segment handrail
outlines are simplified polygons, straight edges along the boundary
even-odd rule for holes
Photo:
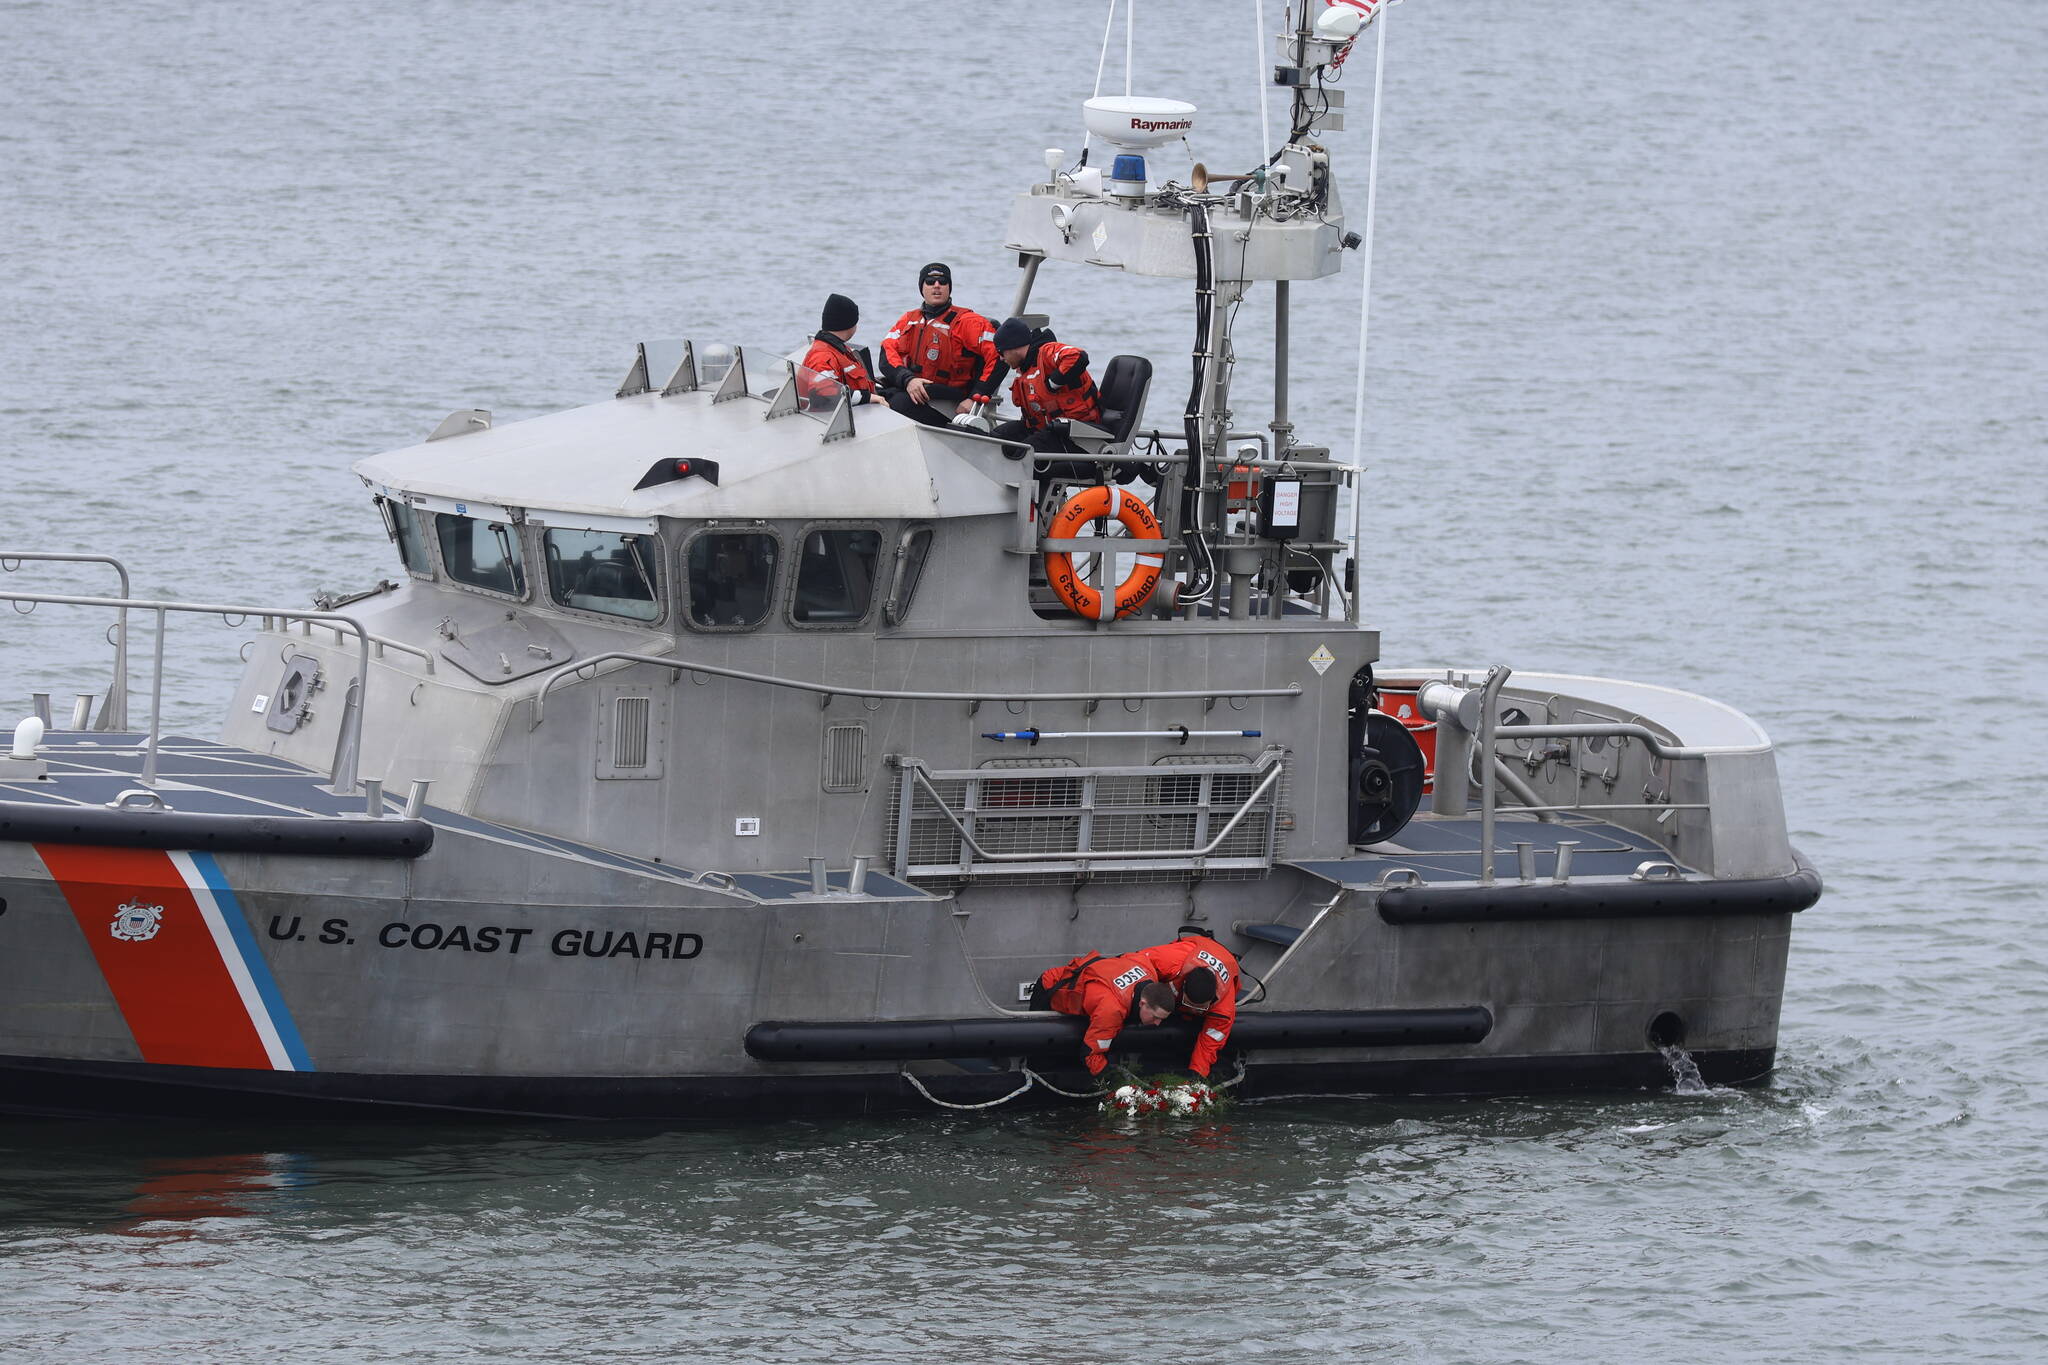
[[[114,678],[105,704],[101,710],[101,730],[124,731],[128,724],[127,614],[124,608],[118,613],[113,644],[115,651]],[[84,563],[98,563],[113,566],[119,578],[121,598],[131,596],[131,582],[128,569],[120,560],[110,556],[96,554],[29,551],[0,551],[0,569],[12,573],[25,561]]]
[[[1197,849],[1145,849],[1090,852],[1078,850],[1064,856],[1080,862],[1127,859],[1196,858],[1207,856],[1220,846],[1262,796],[1277,782],[1284,771],[1284,765],[1275,757],[1272,769],[1207,845]],[[1048,856],[1045,852],[991,853],[985,850],[946,804],[944,799],[931,784],[921,764],[909,764],[908,770],[937,806],[965,843],[982,860],[988,862],[1044,862]],[[1006,770],[1005,777],[1014,776],[1017,770]]]
[[[830,697],[843,696],[886,700],[979,702],[1022,701],[1186,700],[1225,697],[1299,697],[1303,689],[1297,684],[1281,688],[1247,689],[1222,688],[1170,691],[1134,691],[1062,692],[1048,693],[992,692],[973,693],[891,690],[810,682],[672,658],[612,650],[566,664],[547,675],[534,699],[534,714],[529,731],[543,723],[545,698],[561,680],[609,660],[622,660],[794,689]]]
[[[1495,665],[1489,669],[1482,691],[1479,744],[1487,760],[1481,764],[1481,844],[1480,883],[1490,885],[1494,880],[1494,838],[1497,815],[1499,765],[1491,761],[1495,756],[1498,728],[1498,697],[1511,671],[1506,665]]]
[[[1509,785],[1526,810],[1544,820],[1554,812],[1590,809],[1711,809],[1703,803],[1670,804],[1645,802],[1639,805],[1545,806],[1532,801],[1533,791],[1517,781],[1496,749],[1502,739],[1531,738],[1630,738],[1640,740],[1657,759],[1701,759],[1719,754],[1748,752],[1736,746],[1687,746],[1670,744],[1644,724],[1633,722],[1594,722],[1570,724],[1499,724],[1500,695],[1513,671],[1501,664],[1490,667],[1479,689],[1481,698],[1476,741],[1486,760],[1480,764],[1480,884],[1489,885],[1495,881],[1494,848],[1500,786]],[[1438,713],[1445,723],[1458,725],[1450,711]]]
[[[388,637],[367,634],[367,639],[377,652],[373,657],[381,659],[383,650],[390,649],[416,657],[423,662],[427,676],[437,676],[436,660],[430,650]],[[320,614],[295,611],[288,613],[267,612],[258,614],[265,616],[267,629],[269,616],[277,616],[281,623],[280,629],[288,629],[292,621],[303,619],[320,619]],[[338,643],[342,632],[337,630]]]
[[[1671,745],[1646,726],[1632,723],[1587,723],[1583,724],[1523,725],[1502,725],[1497,727],[1497,738],[1613,737],[1634,738],[1643,740],[1653,755],[1661,759],[1698,759],[1716,755],[1753,752],[1753,748],[1746,746],[1683,746]]]
[[[357,706],[345,707],[330,783],[337,794],[348,795],[356,790],[362,719],[366,709],[371,637],[358,620],[345,614],[281,608],[78,596],[0,592],[0,600],[145,610],[156,613],[150,732],[140,779],[145,786],[154,783],[161,738],[161,710],[166,614],[172,611],[204,615],[283,616],[306,620],[339,621],[351,627],[359,636],[359,661]]]

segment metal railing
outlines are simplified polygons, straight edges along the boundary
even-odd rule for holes
[[[916,758],[900,757],[892,863],[898,876],[908,879],[1028,874],[1085,875],[1101,870],[1189,873],[1263,871],[1273,864],[1279,832],[1279,797],[1286,768],[1281,750],[1269,749],[1253,764],[1220,755],[1215,763],[1117,767],[1056,766],[935,771]]]
[[[127,611],[122,610],[117,613],[111,640],[115,653],[113,675],[97,728],[103,731],[125,731],[128,724],[128,660]],[[97,554],[0,550],[0,571],[15,572],[24,561],[104,564],[114,568],[119,578],[119,596],[124,599],[131,597],[130,573],[123,562],[111,556]]]
[[[577,675],[595,678],[597,664],[609,661],[654,665],[681,672],[699,673],[812,693],[828,701],[837,696],[879,700],[961,702],[976,705],[987,702],[1022,702],[1140,700],[1204,700],[1211,703],[1223,698],[1252,697],[1297,698],[1303,693],[1301,687],[1174,690],[1105,690],[1089,692],[961,692],[879,689],[856,685],[814,682],[678,659],[623,651],[609,651],[566,664],[548,674],[534,700],[534,713],[529,729],[536,728],[544,721],[546,696],[564,680]]]
[[[152,612],[155,617],[150,720],[140,781],[145,785],[154,784],[162,735],[161,720],[165,630],[169,613],[263,618],[266,628],[275,620],[284,629],[294,622],[321,623],[336,629],[337,642],[344,638],[336,622],[357,637],[358,656],[354,705],[345,705],[329,782],[336,794],[349,795],[357,790],[362,718],[367,707],[367,682],[373,645],[426,657],[417,647],[373,636],[352,615],[276,607],[64,595],[0,592],[0,600],[21,603],[113,608],[125,614],[129,610]]]
[[[1476,689],[1437,677],[1411,682],[1382,677],[1381,687],[1416,688],[1419,705],[1437,720],[1439,739],[1436,779],[1440,793],[1452,775],[1460,808],[1469,778],[1446,773],[1452,763],[1479,770],[1480,882],[1487,885],[1495,882],[1495,839],[1502,785],[1508,785],[1521,803],[1513,808],[1542,818],[1557,813],[1586,812],[1657,811],[1660,821],[1676,810],[1710,810],[1710,803],[1645,800],[1641,802],[1543,804],[1529,799],[1534,792],[1510,776],[1506,757],[1496,752],[1500,741],[1554,738],[1636,740],[1658,761],[1693,760],[1754,752],[1753,745],[1678,745],[1639,721],[1599,721],[1558,724],[1500,724],[1501,692],[1512,672],[1506,665],[1494,665]],[[1431,708],[1421,700],[1427,689],[1438,684],[1479,695],[1475,715],[1461,716],[1455,704]],[[1443,744],[1444,736],[1470,734],[1476,746],[1476,755],[1466,750],[1463,743]]]

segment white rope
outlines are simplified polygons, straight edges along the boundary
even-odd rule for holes
[[[1102,1090],[1068,1091],[1054,1085],[1029,1067],[1025,1066],[1020,1069],[1023,1081],[1014,1091],[995,1099],[976,1103],[949,1102],[938,1098],[928,1090],[917,1076],[906,1068],[899,1072],[922,1096],[935,1105],[951,1110],[968,1111],[988,1109],[1005,1104],[1023,1095],[1035,1084],[1056,1095],[1071,1099],[1100,1099]],[[1241,1083],[1246,1076],[1246,1063],[1239,1056],[1235,1076],[1229,1080],[1212,1084],[1210,1088],[1217,1091],[1227,1090]],[[1142,1080],[1126,1066],[1119,1066],[1119,1070],[1134,1082]]]
[[[1027,1068],[1024,1082],[1013,1092],[993,1100],[977,1103],[959,1103],[944,1101],[931,1094],[917,1077],[906,1068],[899,1073],[925,1098],[938,1106],[954,1110],[977,1110],[991,1108],[1014,1100],[1030,1089],[1034,1079]]]
[[[1362,518],[1364,457],[1363,450],[1365,388],[1374,241],[1376,218],[1377,166],[1380,142],[1382,96],[1389,6],[1382,6],[1374,21],[1378,27],[1365,231],[1364,237],[1359,336],[1357,351],[1352,465],[1356,471],[1352,488],[1351,555],[1354,564],[1359,565]],[[1361,586],[1365,580],[1361,564],[1356,571]]]
[[[1052,1093],[1068,1098],[1083,1099],[1098,1098],[1101,1092],[1096,1090],[1073,1092],[1063,1090],[1053,1085],[1028,1067],[1023,1067],[1023,1074],[1028,1078]]]

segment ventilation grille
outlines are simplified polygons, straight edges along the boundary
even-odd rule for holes
[[[647,766],[651,697],[629,697],[617,698],[615,715],[613,765],[618,770],[644,770]]]
[[[829,793],[858,793],[866,790],[866,726],[860,722],[828,725],[824,738],[821,778],[823,790]]]
[[[663,776],[667,698],[643,686],[622,685],[604,688],[599,710],[595,776],[600,779],[657,779]]]

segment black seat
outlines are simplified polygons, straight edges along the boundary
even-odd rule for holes
[[[1152,374],[1152,365],[1147,357],[1117,354],[1108,361],[1097,389],[1101,418],[1095,423],[1075,420],[1065,423],[1065,435],[1081,452],[1097,457],[1124,455],[1142,416]],[[1072,461],[1041,461],[1037,467],[1041,476],[1093,482],[1097,478],[1126,483],[1140,479],[1157,484],[1157,466],[1129,463],[1114,465]]]
[[[1133,355],[1116,355],[1109,360],[1098,388],[1102,418],[1097,424],[1108,436],[1107,446],[1120,450],[1128,444],[1132,432],[1142,415],[1152,374],[1152,363],[1145,357]]]

